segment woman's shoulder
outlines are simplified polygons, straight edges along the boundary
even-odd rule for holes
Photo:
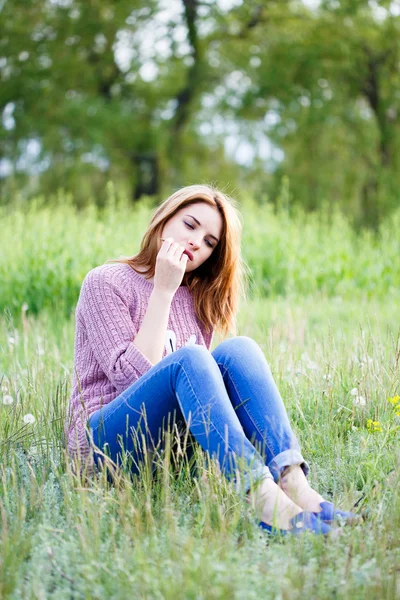
[[[118,284],[131,277],[131,272],[133,271],[128,264],[122,263],[106,263],[95,267],[88,272],[83,280],[83,284],[93,284],[97,283],[108,284]]]
[[[86,275],[82,284],[82,291],[92,291],[100,293],[114,292],[125,297],[129,297],[135,295],[135,291],[141,287],[141,281],[143,278],[138,274],[126,263],[105,263],[90,270]]]
[[[153,289],[153,283],[148,280],[141,274],[136,271],[127,263],[114,262],[116,263],[106,263],[96,267],[89,271],[84,279],[82,287],[92,287],[92,286],[111,289],[119,292],[125,295],[136,297],[141,295],[148,296]]]
[[[135,273],[129,265],[124,263],[105,263],[90,270],[86,275],[83,280],[76,309],[76,317],[84,320],[88,310],[90,312],[100,307],[104,310],[115,311],[116,307],[124,305],[131,307],[139,305],[141,301],[142,294],[135,277]]]

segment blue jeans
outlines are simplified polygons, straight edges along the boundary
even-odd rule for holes
[[[144,452],[159,447],[166,421],[172,414],[177,422],[182,421],[203,449],[218,460],[222,473],[244,491],[249,491],[252,482],[268,477],[278,480],[284,468],[299,463],[307,475],[309,469],[302,456],[298,442],[291,428],[285,408],[267,362],[258,344],[249,337],[240,336],[225,340],[211,352],[201,345],[185,346],[165,357],[116,398],[89,417],[89,433],[95,446],[93,450],[96,464],[102,459],[96,448],[103,450],[116,464],[120,463],[122,453],[128,454],[137,468]]]

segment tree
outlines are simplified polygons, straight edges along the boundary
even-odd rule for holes
[[[233,112],[236,119],[248,122],[275,142],[284,152],[284,158],[275,171],[277,185],[284,174],[290,176],[292,193],[295,199],[312,210],[323,200],[342,205],[360,220],[375,225],[384,212],[397,202],[399,149],[400,55],[400,17],[389,12],[390,2],[381,2],[379,16],[374,5],[366,0],[345,0],[339,3],[326,0],[317,10],[310,10],[300,1],[288,4],[271,2],[265,4],[262,13],[262,26],[253,28],[247,40],[227,38],[219,44],[219,54],[227,63],[226,72],[239,72],[246,84],[232,95],[229,91],[222,97],[219,108]],[[236,21],[241,22],[244,18],[245,7],[240,7],[235,14]]]
[[[4,35],[0,42],[0,104],[4,119],[0,155],[20,164],[24,144],[33,139],[40,143],[43,170],[39,184],[52,190],[60,185],[80,191],[83,199],[92,193],[100,197],[109,178],[136,198],[146,193],[155,194],[195,181],[230,181],[232,185],[250,188],[257,195],[277,197],[282,177],[289,177],[292,200],[312,210],[323,202],[342,206],[359,221],[374,225],[396,203],[399,183],[399,17],[390,12],[391,1],[323,0],[317,9],[310,9],[300,0],[252,0],[226,8],[210,0],[177,0],[166,5],[163,0],[119,2],[68,0],[8,0],[0,10]],[[225,151],[228,140],[243,141],[241,166]],[[267,158],[271,142],[274,149]]]

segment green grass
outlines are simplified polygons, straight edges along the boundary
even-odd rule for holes
[[[133,206],[124,198],[115,198],[110,184],[108,202],[103,210],[90,205],[79,212],[68,197],[60,193],[57,204],[47,204],[43,198],[34,199],[29,205],[0,207],[1,240],[0,249],[0,312],[7,311],[17,316],[24,304],[28,305],[31,314],[37,314],[45,308],[68,317],[74,309],[83,278],[91,268],[122,255],[130,256],[136,253],[150,217],[150,200]],[[400,285],[400,248],[398,232],[400,228],[400,210],[385,221],[376,235],[367,230],[357,234],[341,214],[335,213],[328,218],[321,213],[313,214],[274,213],[270,204],[258,205],[247,197],[241,204],[244,225],[243,254],[251,269],[251,296],[259,295],[263,297],[322,295],[347,299],[370,297],[377,299],[396,298]]]
[[[0,597],[9,598],[300,598],[396,598],[400,591],[399,434],[400,419],[386,398],[399,392],[398,306],[390,301],[343,301],[321,297],[298,300],[257,298],[241,308],[238,333],[255,338],[266,354],[311,467],[310,480],[327,497],[350,509],[355,503],[366,519],[365,524],[344,531],[341,538],[325,541],[308,537],[271,542],[257,526],[250,509],[199,450],[196,454],[197,471],[192,472],[184,458],[167,453],[159,457],[153,481],[146,466],[133,482],[122,472],[113,487],[100,475],[87,484],[72,473],[63,451],[61,425],[70,388],[73,363],[74,319],[60,319],[58,314],[44,311],[37,317],[3,317],[0,327],[0,369],[3,391],[15,398],[12,405],[0,405]],[[382,431],[369,432],[368,419],[380,422]],[[357,404],[351,390],[356,386],[366,405]],[[24,425],[23,415],[33,413],[36,423]]]
[[[355,233],[341,215],[274,213],[269,205],[258,206],[248,199],[242,203],[244,226],[243,253],[252,270],[250,301],[241,305],[238,334],[254,337],[266,355],[311,468],[310,481],[324,495],[344,508],[353,507],[365,517],[365,524],[344,530],[340,537],[326,541],[306,536],[297,539],[271,540],[257,526],[254,513],[198,448],[192,465],[181,455],[167,451],[156,458],[156,472],[152,478],[148,464],[133,481],[122,471],[112,487],[101,474],[86,482],[72,472],[63,445],[63,423],[73,375],[74,309],[82,280],[88,270],[110,258],[136,253],[150,213],[149,201],[132,208],[124,199],[115,199],[110,185],[108,203],[103,211],[90,206],[78,213],[66,195],[59,195],[59,207],[38,199],[29,206],[1,208],[0,284],[0,598],[46,599],[115,598],[222,598],[226,599],[299,598],[393,599],[400,596],[400,460],[399,447],[400,417],[388,399],[400,393],[399,376],[400,353],[398,292],[400,281],[399,242],[400,211],[383,223],[377,236],[367,232]],[[26,414],[33,414],[35,423],[24,423]]]

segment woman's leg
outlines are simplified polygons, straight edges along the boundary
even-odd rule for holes
[[[309,468],[302,455],[298,441],[292,430],[285,407],[273,378],[268,364],[263,353],[257,343],[249,337],[241,336],[227,339],[216,347],[212,354],[221,372],[227,391],[245,434],[263,456],[276,482],[280,483],[283,490],[302,508],[316,511],[320,510],[319,503],[324,499],[309,486],[306,478]]]
[[[211,354],[205,347],[195,345],[182,348],[164,358],[114,400],[90,416],[89,423],[94,444],[101,449],[107,444],[107,453],[114,462],[120,463],[122,452],[129,453],[135,463],[142,459],[145,451],[156,449],[160,445],[163,430],[173,419],[176,423],[184,419],[191,433],[204,450],[218,459],[222,471],[228,478],[236,481],[238,468],[243,462],[244,472],[243,490],[249,490],[251,478],[272,477],[259,454],[245,435],[228,396],[220,371]],[[99,455],[95,453],[95,459],[99,460]],[[142,447],[144,437],[146,448]]]
[[[251,487],[252,482],[259,481],[262,492],[258,504],[262,520],[271,523],[274,519],[279,528],[290,528],[290,519],[300,513],[301,509],[292,502],[274,482],[271,474],[258,452],[245,435],[228,395],[219,369],[211,353],[202,346],[195,345],[182,348],[163,359],[114,400],[91,415],[89,422],[91,437],[95,445],[106,452],[115,463],[120,461],[122,451],[129,453],[135,463],[142,459],[141,434],[145,436],[147,449],[157,448],[168,415],[176,415],[177,420],[183,417],[195,439],[210,455],[216,457],[225,476],[236,483],[236,488],[247,492]],[[96,462],[101,458],[95,448],[94,455]],[[240,470],[243,480],[238,479],[238,470]]]

